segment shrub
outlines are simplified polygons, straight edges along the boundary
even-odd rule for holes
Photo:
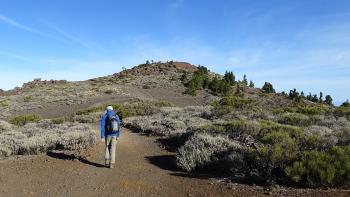
[[[176,162],[179,167],[187,171],[191,171],[197,168],[202,167],[209,164],[209,163],[213,162],[213,156],[218,153],[225,151],[231,148],[239,149],[241,147],[239,144],[229,140],[227,138],[220,136],[215,137],[208,134],[202,134],[196,133],[181,147],[178,150],[176,154]]]
[[[35,123],[30,123],[18,128],[6,130],[0,133],[0,158],[4,158],[13,155],[28,155],[45,153],[52,150],[75,150],[84,149],[93,146],[97,143],[97,137],[93,129],[87,125],[76,123],[55,124],[50,120],[42,120]]]
[[[350,120],[350,107],[339,107],[334,110],[334,115],[337,117],[345,117]]]
[[[4,131],[12,129],[13,126],[7,122],[2,120],[0,120],[0,133],[2,133]]]
[[[61,124],[65,122],[65,118],[63,117],[59,117],[61,118],[57,118],[51,119],[51,120],[53,124]]]
[[[111,90],[107,90],[103,93],[107,94],[111,94],[115,91]]]
[[[318,186],[339,187],[350,186],[350,147],[348,146],[344,147],[336,146],[331,149],[327,151],[316,151],[304,152],[303,155],[299,161],[295,161],[292,165],[286,168],[286,172],[289,177],[294,181],[298,183],[305,184],[311,186]]]
[[[284,131],[290,134],[291,137],[299,139],[302,138],[303,135],[302,130],[300,127],[288,125],[280,124],[272,121],[262,120],[260,122],[259,120],[261,131],[260,129],[259,138],[265,137],[264,136],[267,134],[271,132],[278,131]]]
[[[315,105],[313,106],[305,106],[291,107],[287,107],[277,108],[273,110],[274,114],[278,114],[287,112],[294,113],[299,113],[307,115],[321,115],[326,113],[328,108],[322,105]]]
[[[216,101],[212,104],[214,108],[213,109],[212,113],[217,116],[221,116],[232,112],[235,109],[240,110],[247,109],[251,109],[254,107],[255,101],[251,99],[247,98],[244,98],[236,96],[228,96],[230,97],[225,97],[220,100],[221,101]]]
[[[260,127],[259,123],[255,121],[239,120],[233,120],[222,123],[214,125],[217,129],[221,129],[221,127],[226,134],[238,134],[238,135],[243,133],[248,134],[255,137],[256,136],[258,135],[260,131]]]
[[[202,127],[210,122],[207,120],[200,117],[208,110],[211,108],[205,107],[191,107],[183,108],[169,107],[161,108],[160,112],[152,115],[131,117],[124,119],[124,125],[129,128],[141,132],[154,135],[169,136],[173,134],[182,133]]]
[[[310,115],[324,114],[327,110],[327,108],[325,106],[321,105],[317,105],[313,106],[299,107],[298,106],[297,112],[300,113]]]
[[[31,115],[27,115],[19,116],[15,117],[10,120],[10,123],[18,126],[22,126],[28,123],[33,122],[38,122],[41,118],[40,116],[33,114]]]
[[[304,131],[306,138],[306,142],[303,147],[304,149],[315,150],[325,150],[329,149],[334,146],[338,143],[338,137],[336,137],[334,132],[330,129],[326,127],[314,125],[308,127],[304,129]]]
[[[283,114],[279,117],[278,122],[284,124],[288,124],[298,126],[307,126],[311,124],[311,120],[310,120],[309,116],[303,114],[297,113],[287,113]]]
[[[132,116],[136,116],[149,115],[154,113],[158,110],[156,108],[173,106],[173,104],[169,102],[165,101],[159,101],[151,102],[136,100],[134,101],[123,103],[117,103],[105,105],[98,106],[82,110],[81,110],[75,114],[78,115],[88,115],[93,113],[100,112],[104,111],[108,105],[111,105],[117,111],[121,118],[131,117]],[[85,118],[91,119],[91,117],[85,116],[81,116],[80,119],[87,119]],[[87,121],[90,122],[92,121]]]
[[[272,132],[265,134],[263,138],[262,139],[263,142],[271,145],[270,150],[269,158],[273,165],[278,165],[279,167],[283,167],[291,161],[295,159],[297,155],[298,151],[298,145],[296,141],[292,138],[288,132],[282,131],[272,131]]]
[[[24,100],[23,98],[24,102],[28,102],[32,101],[33,97],[32,99],[32,96],[26,96],[25,98],[24,96]]]
[[[82,123],[95,123],[99,121],[100,121],[100,120],[102,116],[102,112],[94,112],[94,113],[78,115],[75,115],[72,119],[72,121]]]

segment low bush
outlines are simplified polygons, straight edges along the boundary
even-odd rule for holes
[[[284,113],[278,118],[278,122],[284,124],[286,124],[298,126],[307,126],[311,124],[313,124],[312,123],[309,116],[303,114],[297,113]]]
[[[227,150],[231,148],[237,149],[241,148],[241,145],[232,141],[227,138],[220,136],[212,136],[208,134],[196,133],[181,147],[178,150],[176,154],[176,161],[178,166],[183,169],[187,171],[193,171],[194,169],[203,167],[215,161],[215,155]]]
[[[313,126],[305,127],[304,131],[306,143],[303,144],[302,148],[312,150],[327,150],[336,145],[337,145],[339,140],[336,133],[332,130],[324,126],[312,125]]]
[[[346,117],[349,121],[350,119],[350,107],[339,107],[334,110],[334,115],[337,117]]]
[[[22,126],[28,123],[33,122],[38,122],[41,118],[40,116],[33,114],[31,115],[29,115],[17,116],[11,119],[10,118],[10,123],[18,126]]]
[[[273,121],[261,120],[260,122],[259,120],[261,130],[258,136],[260,139],[265,136],[265,135],[274,131],[284,131],[290,134],[291,137],[296,138],[302,138],[303,134],[303,132],[301,128],[296,126],[287,125],[274,122]]]
[[[347,187],[348,181],[345,185],[340,184],[341,177],[345,176],[343,172],[337,172],[339,165],[348,165],[346,159],[338,162],[339,156],[349,154],[343,146],[349,146],[350,140],[350,122],[344,117],[334,117],[331,113],[312,107],[302,107],[280,108],[278,114],[256,115],[249,108],[236,106],[237,97],[232,99],[225,98],[212,107],[188,107],[184,108],[172,107],[161,108],[156,114],[126,118],[124,123],[128,127],[137,131],[154,135],[162,136],[161,141],[165,146],[176,152],[176,163],[182,170],[210,173],[220,173],[232,177],[258,178],[267,182],[277,182],[282,184],[295,182],[302,185],[317,186],[330,186],[334,187],[343,186]],[[230,114],[222,113],[218,116],[217,109],[221,109],[220,102],[225,103],[224,107],[230,106]],[[328,161],[327,165],[317,160],[317,156]],[[333,176],[333,172],[340,175]],[[335,152],[336,156],[330,155]]]
[[[32,96],[27,96],[23,98],[24,103],[25,102],[29,102],[33,100]]]
[[[85,114],[77,115],[73,116],[72,121],[82,123],[94,123],[100,121],[102,116],[102,112],[94,112],[89,114]]]
[[[164,101],[159,101],[151,102],[137,100],[133,101],[124,103],[119,103],[104,105],[94,107],[82,110],[75,114],[78,115],[88,115],[92,113],[101,112],[105,110],[108,105],[111,105],[117,111],[121,118],[131,117],[132,116],[136,116],[149,115],[154,113],[158,111],[156,110],[161,107],[169,107],[174,106],[172,103]]]
[[[214,131],[219,131],[223,132],[228,135],[235,135],[235,134],[239,135],[243,133],[253,136],[257,136],[261,130],[260,125],[257,121],[243,120],[230,120],[232,121],[227,121],[222,123],[216,124],[215,124],[210,128]]]
[[[12,125],[5,121],[1,120],[0,121],[0,133],[2,133],[4,131],[9,130],[13,128],[13,125]]]
[[[234,110],[244,110],[251,109],[255,106],[254,110],[255,109],[257,109],[255,105],[255,101],[251,99],[237,96],[228,96],[230,97],[225,97],[220,100],[221,101],[216,101],[212,104],[214,108],[213,109],[212,113],[216,116],[221,116],[230,113]]]
[[[323,105],[314,105],[316,106],[312,106],[298,107],[298,108],[296,112],[304,114],[310,115],[325,114],[327,111],[327,107]]]
[[[109,90],[104,91],[105,94],[110,94],[114,93],[114,91],[109,89]]]
[[[53,124],[63,124],[66,120],[66,118],[64,117],[59,117],[61,118],[57,118],[51,119],[51,120]]]
[[[287,113],[285,112],[294,113],[298,113],[308,115],[321,115],[326,113],[327,111],[327,107],[323,105],[314,105],[312,106],[306,106],[288,107],[283,107],[274,109],[273,112],[276,114]]]
[[[187,107],[182,109],[174,107],[166,107],[160,109],[158,113],[152,115],[144,116],[140,116],[130,117],[123,120],[125,126],[139,132],[141,132],[153,135],[164,136],[168,136],[179,133],[182,133],[202,127],[210,123],[210,121],[203,118],[200,118],[211,108],[205,107]]]
[[[327,151],[316,151],[304,152],[300,160],[293,162],[293,164],[286,169],[287,175],[294,181],[298,183],[303,184],[310,186],[333,187],[350,187],[350,146],[342,147],[336,146]]]
[[[287,162],[293,161],[296,157],[297,156],[299,147],[298,146],[297,142],[294,137],[293,139],[291,136],[288,132],[282,131],[274,131],[264,135],[263,139],[262,137],[262,142],[266,144],[269,144],[269,155],[268,153],[269,161],[273,163],[272,164],[274,168],[279,167],[283,168],[289,163]]]
[[[29,123],[21,127],[14,127],[8,128],[0,133],[0,158],[4,158],[13,155],[28,155],[45,153],[51,150],[78,150],[88,148],[94,146],[97,142],[97,137],[93,129],[88,125],[77,123],[54,124],[51,120],[42,120],[35,123]]]

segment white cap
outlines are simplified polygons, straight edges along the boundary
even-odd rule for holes
[[[107,106],[107,108],[105,109],[109,110],[113,110],[113,107],[111,106]]]

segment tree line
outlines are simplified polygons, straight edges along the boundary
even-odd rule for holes
[[[197,91],[204,89],[209,89],[213,94],[221,96],[227,96],[233,93],[233,87],[236,86],[236,94],[243,92],[244,86],[249,87],[255,87],[255,85],[251,79],[248,83],[247,75],[244,75],[242,80],[237,80],[233,72],[231,71],[226,71],[223,77],[216,75],[213,77],[209,77],[209,70],[205,67],[199,65],[196,70],[193,74],[191,79],[188,79],[188,73],[184,72],[181,78],[187,88],[186,92],[187,94],[196,95]],[[288,94],[282,90],[281,94],[287,97],[292,100],[299,102],[303,100],[308,100],[315,103],[320,103],[329,105],[333,105],[333,100],[330,94],[324,97],[323,91],[318,94],[310,94],[306,95],[303,91],[300,92],[295,89],[290,90]],[[272,84],[268,82],[265,82],[261,89],[263,92],[268,94],[276,92]],[[350,105],[348,101],[344,102],[342,106],[348,104]]]

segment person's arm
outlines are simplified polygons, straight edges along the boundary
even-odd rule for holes
[[[122,126],[122,122],[119,116],[120,115],[116,115],[118,124],[120,125],[121,128]]]
[[[104,114],[101,119],[100,128],[101,139],[103,140],[105,136],[105,124],[106,114]]]

